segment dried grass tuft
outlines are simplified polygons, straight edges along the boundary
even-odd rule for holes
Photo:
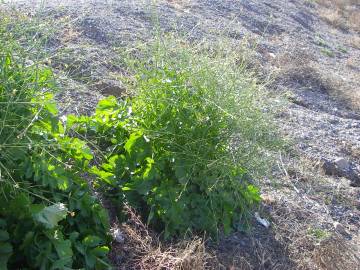
[[[197,237],[190,239],[185,239],[179,242],[173,243],[167,243],[161,242],[157,236],[153,235],[132,208],[126,205],[125,212],[129,217],[129,221],[125,224],[122,225],[121,229],[125,237],[125,241],[121,248],[120,252],[124,253],[125,260],[121,263],[121,269],[154,270],[158,269],[165,270],[191,270],[216,269],[216,259],[206,251],[204,241],[202,238]]]
[[[335,234],[331,237],[321,242],[314,252],[313,255],[314,261],[316,262],[320,269],[333,270],[340,269],[344,270],[348,270],[359,269],[360,265],[360,260],[359,256],[355,254],[354,248],[347,243],[342,237]]]
[[[286,183],[282,189],[277,189],[273,195],[275,199],[271,201],[272,212],[273,228],[279,242],[285,247],[289,254],[289,258],[297,265],[295,269],[330,270],[337,269],[346,270],[359,269],[360,261],[359,257],[360,253],[359,247],[356,247],[357,240],[355,239],[356,235],[350,237],[345,228],[343,232],[335,226],[334,217],[326,214],[329,213],[330,204],[343,205],[351,203],[351,196],[345,186],[343,191],[337,183],[338,188],[334,188],[332,180],[326,178],[322,175],[320,163],[316,160],[302,159],[291,165],[287,164],[284,168],[284,177],[281,183]],[[347,228],[346,221],[340,227]],[[286,196],[280,194],[288,193]]]
[[[360,33],[360,21],[358,4],[359,4],[358,0],[317,0],[317,2],[321,7],[320,12],[320,17],[324,19],[327,23],[337,28],[344,30],[352,30]]]

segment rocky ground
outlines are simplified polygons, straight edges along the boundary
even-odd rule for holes
[[[359,1],[264,0],[258,1],[242,0],[159,0],[155,6],[146,1],[136,0],[28,1],[17,0],[9,2],[29,15],[52,21],[58,28],[60,34],[50,40],[51,64],[57,71],[65,90],[57,96],[64,113],[90,113],[101,97],[111,94],[125,95],[127,91],[119,79],[125,74],[118,48],[129,48],[152,37],[155,25],[167,32],[175,32],[191,40],[226,38],[251,52],[250,64],[256,69],[260,77],[270,81],[268,88],[277,96],[286,97],[289,101],[277,118],[282,133],[294,144],[291,154],[279,155],[278,167],[274,175],[261,182],[263,203],[260,215],[270,221],[271,225],[268,229],[254,221],[254,230],[249,234],[235,233],[221,241],[219,245],[208,244],[207,248],[218,263],[208,267],[223,269],[360,269],[360,18],[351,14],[360,14],[360,5]],[[335,22],[336,14],[349,15],[342,24]],[[116,256],[119,265],[124,265],[124,259]]]

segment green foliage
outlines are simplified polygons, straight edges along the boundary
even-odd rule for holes
[[[87,182],[80,177],[93,157],[91,151],[84,141],[66,135],[66,129],[57,116],[57,110],[50,92],[54,87],[52,73],[49,69],[28,65],[12,50],[17,46],[9,47],[0,42],[1,49],[0,58],[0,253],[1,269],[71,269],[75,268],[98,269],[109,269],[106,259],[109,241],[108,232],[109,227],[107,214],[92,194]]]
[[[233,228],[247,229],[250,212],[259,202],[259,192],[254,180],[265,172],[272,152],[279,147],[271,121],[271,108],[267,106],[261,87],[246,70],[235,52],[204,46],[190,46],[172,39],[159,40],[139,51],[142,60],[133,57],[127,64],[132,68],[128,72],[135,75],[132,83],[137,95],[125,101],[110,97],[100,101],[93,116],[68,116],[60,122],[52,94],[55,87],[52,71],[41,66],[41,55],[36,56],[36,62],[27,61],[28,52],[25,45],[13,42],[14,36],[6,30],[17,25],[0,26],[0,265],[0,269],[110,269],[105,259],[109,249],[109,223],[107,213],[92,194],[93,187],[117,205],[120,214],[124,200],[134,206],[149,224],[169,237],[202,231],[215,235],[221,230],[228,234]],[[88,173],[97,176],[91,187],[83,178]],[[32,35],[25,31],[25,41]]]
[[[335,54],[331,49],[327,48],[323,48],[319,51],[322,51],[320,52],[326,56],[331,57],[333,57],[331,58],[335,57]]]
[[[311,228],[308,230],[308,234],[313,237],[316,242],[319,242],[327,238],[331,235],[328,231],[318,228]]]
[[[278,145],[268,120],[263,112],[259,96],[259,86],[244,71],[243,67],[237,67],[236,60],[218,65],[214,69],[214,64],[218,59],[216,54],[196,54],[187,48],[169,52],[155,43],[152,51],[142,51],[142,57],[150,55],[151,59],[147,62],[134,61],[136,97],[125,101],[117,101],[113,96],[100,101],[94,116],[77,118],[73,116],[68,118],[67,126],[83,133],[102,157],[100,166],[92,168],[92,172],[98,176],[98,183],[120,208],[124,199],[140,212],[145,220],[156,229],[165,231],[165,237],[184,234],[188,231],[204,231],[216,235],[221,228],[228,234],[235,226],[243,229],[248,227],[248,221],[251,210],[259,201],[259,191],[252,183],[251,177],[265,166],[264,152],[276,149]]]

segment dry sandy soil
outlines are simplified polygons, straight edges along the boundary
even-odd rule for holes
[[[199,0],[159,0],[155,6],[140,0],[30,1],[8,1],[17,9],[59,26],[59,34],[51,40],[48,50],[53,57],[52,64],[61,76],[65,90],[58,97],[64,113],[88,113],[92,111],[98,99],[109,94],[122,95],[127,91],[118,79],[122,71],[117,49],[130,47],[139,42],[151,38],[155,17],[165,32],[177,32],[190,40],[211,39],[225,37],[235,44],[245,44],[251,48],[251,64],[262,78],[271,78],[268,88],[277,96],[286,97],[289,101],[277,118],[281,132],[294,144],[291,153],[279,155],[274,175],[260,182],[263,200],[259,215],[270,221],[271,226],[266,228],[254,221],[254,229],[248,234],[238,232],[222,239],[218,244],[197,239],[171,244],[158,242],[134,216],[130,223],[123,225],[114,223],[124,236],[123,242],[114,244],[112,259],[117,269],[333,269],[360,269],[360,2],[356,0],[331,1],[323,0]]]

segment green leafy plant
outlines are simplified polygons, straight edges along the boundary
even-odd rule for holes
[[[0,26],[0,265],[1,269],[110,269],[105,256],[109,251],[109,222],[107,214],[92,191],[102,194],[118,206],[119,216],[125,201],[137,209],[147,223],[157,230],[165,232],[165,238],[193,232],[206,232],[215,236],[221,231],[228,233],[234,228],[248,229],[251,211],[259,202],[259,191],[255,179],[262,176],[268,167],[272,152],[280,147],[271,120],[271,110],[261,86],[247,70],[242,59],[233,48],[223,50],[223,44],[212,48],[204,44],[190,44],[173,38],[158,39],[137,51],[137,57],[127,59],[126,65],[133,76],[128,86],[133,87],[135,95],[125,100],[109,97],[100,101],[93,116],[59,116],[52,94],[56,87],[52,71],[41,64],[45,54],[37,52],[46,43],[35,27],[20,27],[3,17]],[[90,177],[90,182],[83,178]]]
[[[76,268],[99,269],[109,269],[106,261],[109,239],[108,233],[109,227],[107,214],[92,193],[88,184],[81,176],[93,156],[89,147],[80,139],[68,136],[65,128],[59,119],[51,92],[55,87],[51,70],[35,65],[28,64],[22,50],[16,51],[16,44],[11,46],[1,39],[0,68],[0,253],[1,269],[71,269]]]
[[[101,100],[93,116],[77,118],[73,116],[68,118],[68,127],[82,133],[98,149],[102,164],[92,168],[92,172],[98,176],[98,185],[106,190],[105,194],[113,199],[121,207],[124,199],[137,209],[148,223],[160,231],[165,230],[165,237],[184,234],[188,231],[204,231],[216,235],[221,228],[228,234],[234,227],[247,228],[251,211],[259,201],[259,192],[252,179],[266,164],[264,153],[279,146],[271,129],[271,123],[262,111],[259,86],[245,70],[243,66],[238,66],[236,57],[226,62],[218,63],[220,53],[214,52],[209,54],[191,51],[187,48],[170,51],[155,42],[151,51],[140,51],[143,59],[150,55],[149,61],[133,60],[135,97],[124,101],[118,101],[113,97]],[[217,62],[217,69],[212,65]]]
[[[319,242],[327,238],[332,235],[327,231],[319,228],[311,228],[308,230],[308,234],[314,238],[317,242]]]

